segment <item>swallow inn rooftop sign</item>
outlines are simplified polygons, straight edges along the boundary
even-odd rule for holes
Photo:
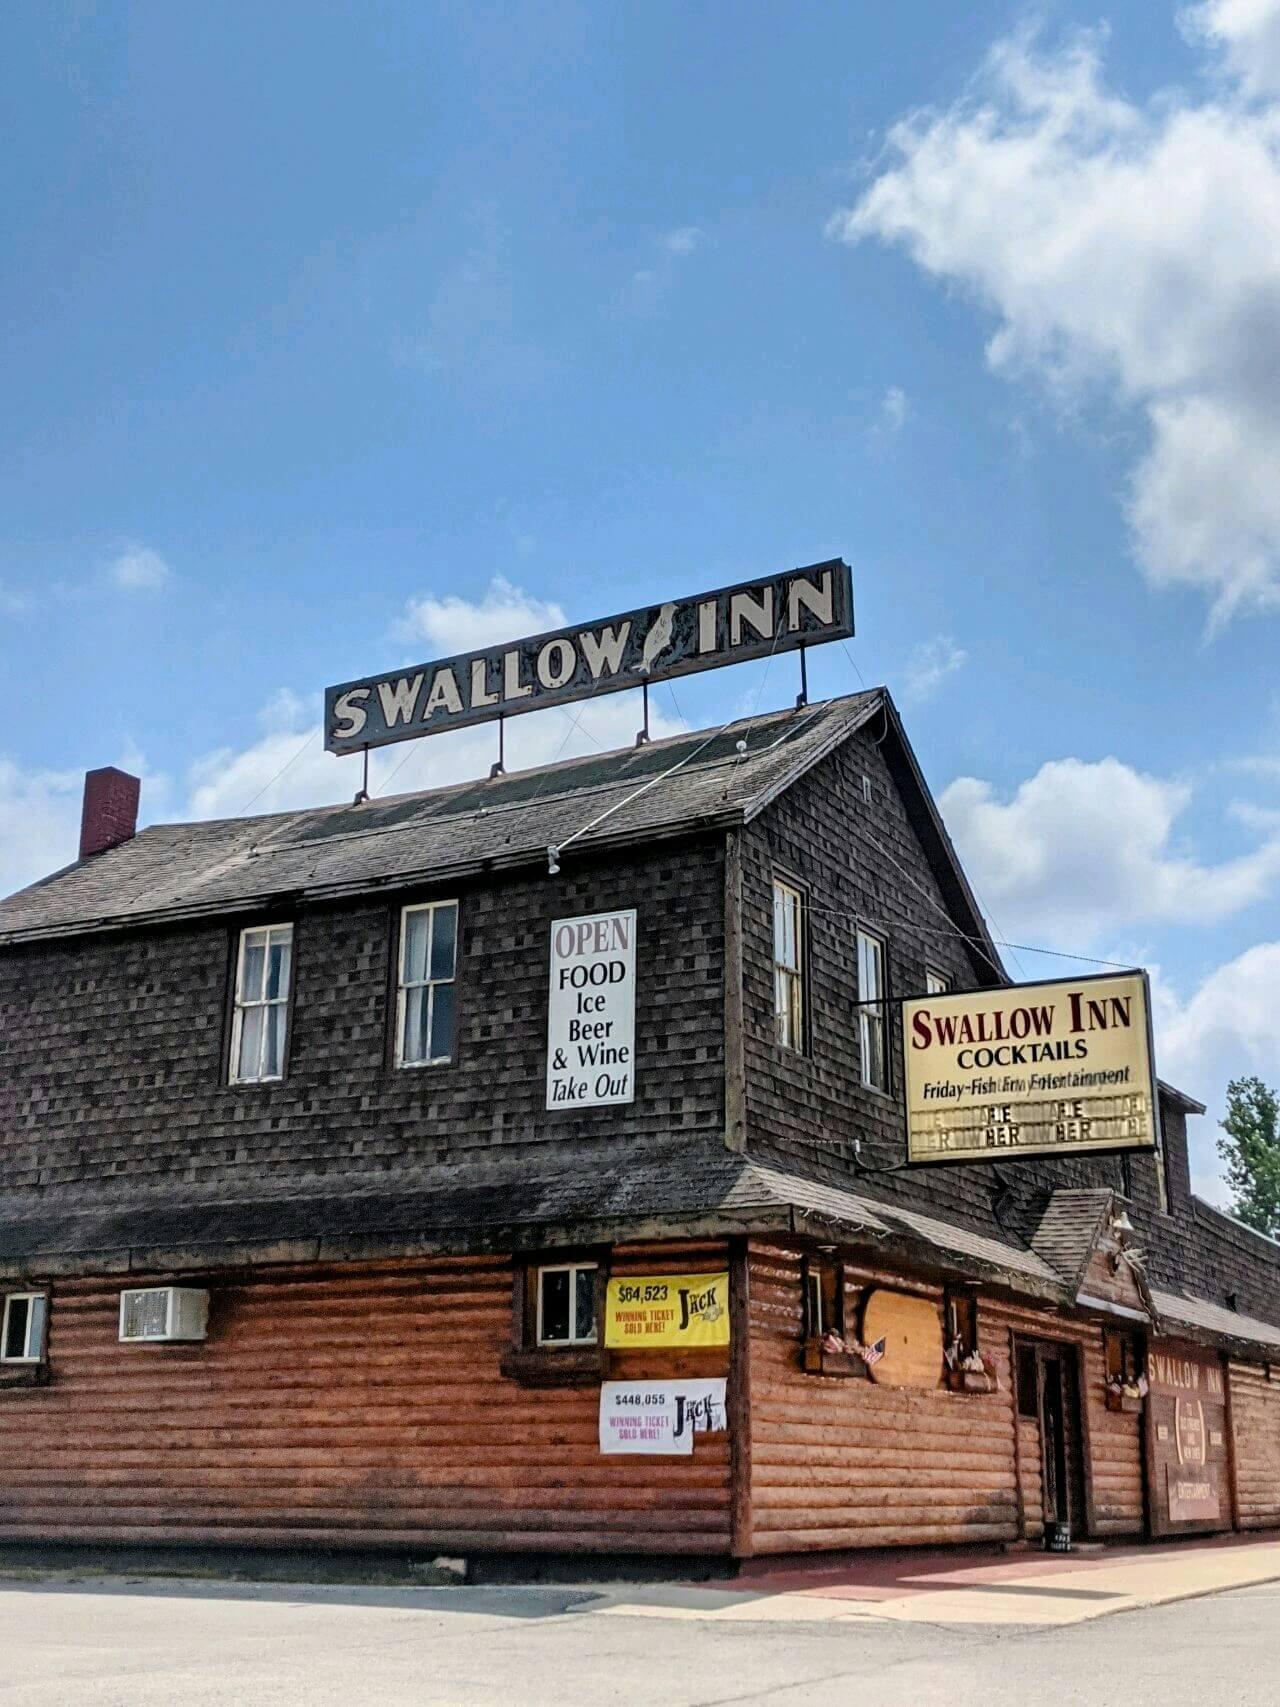
[[[326,691],[326,747],[334,753],[348,753],[617,691],[850,636],[854,633],[851,574],[848,565],[837,559],[751,582],[379,676],[341,684]]]

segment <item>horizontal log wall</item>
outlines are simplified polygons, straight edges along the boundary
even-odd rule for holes
[[[1239,1523],[1244,1530],[1280,1526],[1280,1367],[1272,1365],[1271,1380],[1266,1367],[1230,1363],[1229,1370],[1231,1416],[1234,1442]]]
[[[1042,1539],[1044,1532],[1044,1492],[1041,1433],[1038,1420],[1018,1415],[1017,1419],[1019,1486],[1022,1515],[1022,1535],[1028,1539]]]
[[[1084,1454],[1092,1469],[1093,1534],[1140,1534],[1144,1519],[1138,1419],[1106,1412],[1101,1328],[982,1299],[979,1303],[979,1342],[997,1364],[998,1390],[990,1394],[958,1394],[944,1389],[913,1392],[850,1377],[805,1373],[799,1364],[802,1330],[801,1257],[779,1248],[752,1246],[750,1285],[752,1429],[752,1549],[760,1553],[874,1546],[996,1542],[1042,1533],[1038,1428],[1029,1421],[1015,1444],[1018,1423],[1011,1354],[1014,1333],[1083,1347]],[[888,1275],[845,1271],[853,1284],[910,1287],[942,1302],[942,1288],[918,1286]]]
[[[599,1386],[528,1389],[500,1375],[499,1359],[511,1336],[512,1268],[504,1259],[466,1259],[213,1279],[209,1340],[192,1346],[118,1344],[119,1280],[62,1282],[52,1292],[49,1386],[0,1392],[0,1446],[7,1468],[0,1489],[0,1541],[34,1541],[398,1547],[459,1552],[498,1549],[727,1553],[729,1548],[729,1454],[727,1434],[699,1437],[691,1458],[601,1456],[598,1444]],[[616,1252],[613,1272],[724,1267],[724,1250]],[[639,1352],[615,1360],[615,1376],[658,1376],[691,1365]],[[725,1374],[727,1353],[703,1352],[697,1373]]]
[[[758,1553],[904,1544],[995,1541],[1015,1538],[1019,1529],[1008,1355],[996,1347],[1001,1390],[989,1396],[895,1389],[863,1379],[803,1373],[798,1362],[802,1325],[800,1257],[794,1253],[755,1247],[751,1256],[753,1548]]]

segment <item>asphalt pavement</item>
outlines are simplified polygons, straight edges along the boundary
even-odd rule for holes
[[[871,1618],[775,1619],[766,1604],[749,1620],[686,1612],[670,1619],[591,1588],[520,1587],[409,1589],[52,1579],[0,1583],[1,1707],[514,1707],[826,1707],[845,1702],[874,1707],[1039,1707],[1045,1703],[1120,1703],[1122,1707],[1203,1707],[1204,1702],[1272,1707],[1280,1700],[1280,1583],[1099,1616],[1070,1625],[959,1625]]]

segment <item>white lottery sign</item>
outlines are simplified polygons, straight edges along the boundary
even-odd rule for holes
[[[599,1418],[600,1451],[604,1454],[692,1455],[694,1434],[727,1428],[725,1378],[695,1378],[684,1380],[616,1381],[602,1383]]]

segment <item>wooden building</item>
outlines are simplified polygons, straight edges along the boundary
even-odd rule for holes
[[[631,750],[401,799],[132,833],[137,784],[115,772],[90,773],[81,860],[0,905],[0,1289],[5,1294],[0,1360],[0,1542],[383,1548],[419,1555],[583,1552],[723,1560],[869,1546],[1039,1540],[1050,1526],[1097,1538],[1161,1536],[1280,1524],[1280,1248],[1193,1197],[1185,1125],[1201,1105],[1162,1085],[1162,1148],[1154,1155],[905,1170],[901,1047],[890,1004],[896,994],[997,985],[1005,974],[887,693],[873,692]],[[558,924],[632,917],[633,1042],[603,1070],[630,1078],[614,1103],[549,1105],[549,961]]]

